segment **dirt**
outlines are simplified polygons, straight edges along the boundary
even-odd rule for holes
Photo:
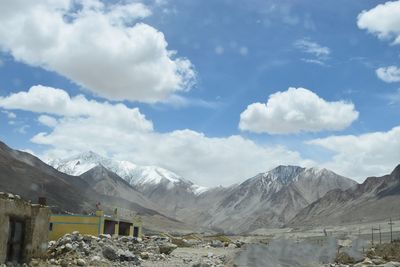
[[[172,252],[166,260],[153,262],[151,261],[143,261],[141,266],[150,267],[158,266],[161,267],[174,266],[178,267],[197,266],[208,266],[204,264],[208,264],[210,266],[233,266],[232,261],[235,255],[239,250],[238,248],[229,248],[225,247],[221,248],[207,248],[196,247],[192,248],[178,248]]]

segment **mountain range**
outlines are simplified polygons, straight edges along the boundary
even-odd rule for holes
[[[282,227],[299,212],[304,208],[318,199],[332,189],[344,190],[355,186],[356,182],[348,178],[343,177],[325,169],[309,168],[304,168],[296,166],[280,166],[268,172],[261,173],[237,186],[230,190],[210,212],[212,214],[206,224],[215,228],[221,224],[227,232],[250,232],[259,228],[278,227]]]
[[[0,142],[0,190],[15,193],[34,201],[40,196],[45,196],[55,212],[92,212],[96,203],[100,201],[106,210],[111,211],[117,206],[121,213],[129,214],[133,212],[143,216],[147,230],[184,232],[197,231],[213,231],[229,233],[254,233],[263,228],[294,227],[319,224],[324,225],[341,223],[364,222],[386,219],[400,211],[396,204],[400,199],[400,165],[389,175],[368,178],[361,184],[323,168],[305,168],[297,166],[280,166],[231,186],[208,188],[200,186],[167,169],[155,166],[141,166],[131,162],[108,159],[93,152],[88,152],[63,159],[53,159],[46,164],[39,159],[27,153],[14,150]]]
[[[0,141],[0,191],[7,192],[20,195],[24,199],[29,200],[36,203],[39,197],[45,197],[49,205],[54,213],[83,213],[87,214],[92,213],[96,210],[96,204],[101,203],[102,208],[109,213],[113,212],[115,208],[118,208],[119,212],[126,216],[130,216],[134,214],[139,214],[143,219],[146,228],[157,231],[172,230],[172,231],[191,232],[195,229],[154,209],[157,205],[152,203],[139,192],[129,185],[120,177],[108,171],[103,172],[100,168],[96,168],[85,174],[84,177],[73,176],[60,172],[29,153],[13,150]],[[113,188],[118,189],[118,193],[112,192],[103,193]]]

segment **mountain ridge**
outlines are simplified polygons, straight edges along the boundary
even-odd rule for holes
[[[63,159],[57,159],[49,160],[48,164],[52,166],[56,169],[71,175],[79,176],[80,175],[99,165],[101,165],[120,176],[135,188],[139,188],[151,186],[156,186],[161,184],[167,187],[172,187],[176,184],[183,183],[187,185],[187,188],[195,194],[199,194],[207,190],[209,188],[197,185],[173,172],[158,166],[141,166],[126,160],[115,160],[104,157],[92,151],[88,151]]]
[[[400,212],[400,207],[394,204],[400,202],[400,163],[390,174],[378,177],[368,177],[364,182],[346,190],[332,190],[319,199],[309,205],[299,212],[289,223],[289,225],[314,224],[328,224],[373,221],[386,219]]]

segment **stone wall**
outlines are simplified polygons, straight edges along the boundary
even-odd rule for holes
[[[48,223],[49,209],[46,207],[38,205],[33,205],[21,199],[19,196],[0,192],[0,264],[5,263],[7,256],[7,245],[10,228],[10,218],[16,218],[25,222],[24,237],[22,258],[21,261],[28,262],[33,257],[41,257],[45,252],[47,248],[48,236]]]

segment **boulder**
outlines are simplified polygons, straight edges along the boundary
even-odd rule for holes
[[[224,247],[224,243],[220,242],[222,241],[217,240],[213,240],[210,245],[212,245],[210,246],[215,248],[219,247]]]
[[[169,243],[164,243],[159,245],[159,249],[160,253],[168,255],[172,253],[171,252],[177,248],[177,246],[173,244]]]
[[[77,263],[78,266],[85,266],[86,264],[85,260],[81,259],[77,259],[76,263]]]
[[[122,261],[130,261],[130,262],[134,261],[138,261],[138,258],[132,253],[130,251],[118,250],[117,254],[119,255],[119,260]]]
[[[112,261],[116,261],[119,257],[119,256],[116,251],[112,246],[106,245],[108,246],[104,246],[102,250],[102,253],[105,258]]]

